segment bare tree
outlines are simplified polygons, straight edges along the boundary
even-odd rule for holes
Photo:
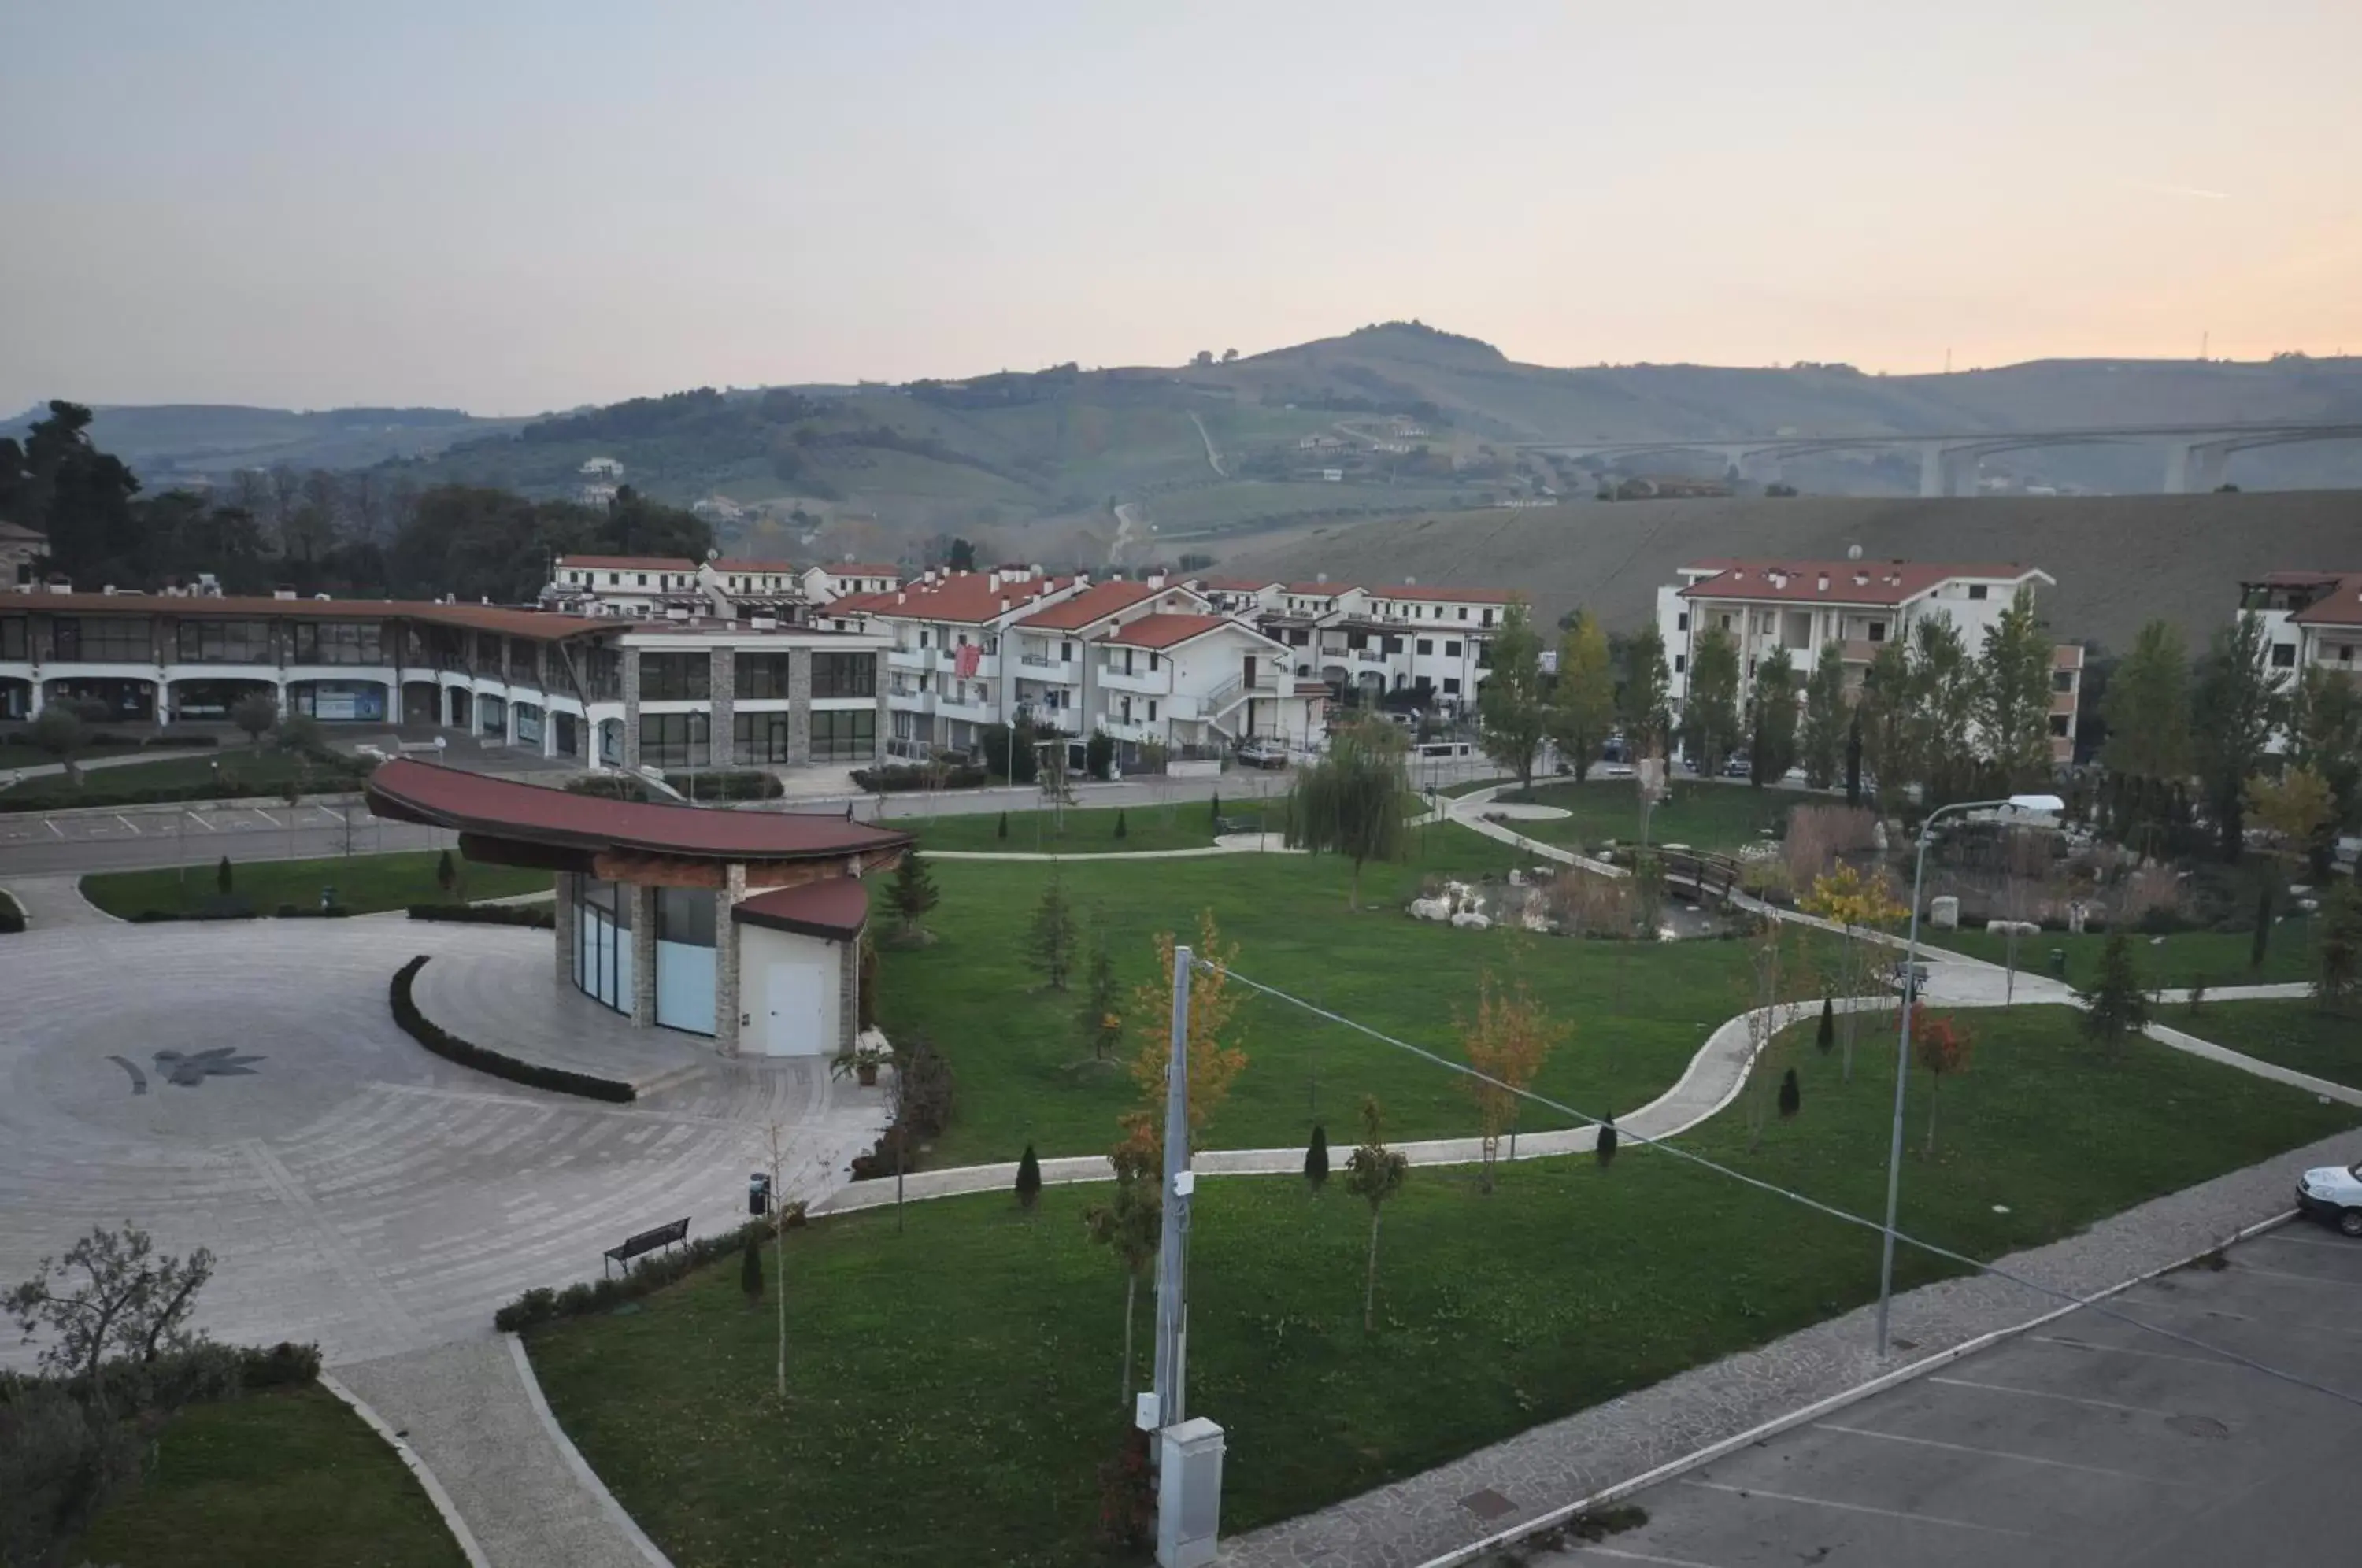
[[[213,1275],[214,1254],[200,1247],[181,1259],[155,1254],[150,1235],[127,1222],[119,1232],[96,1228],[59,1259],[43,1257],[34,1278],[8,1292],[0,1306],[16,1321],[28,1344],[44,1329],[55,1337],[39,1353],[40,1364],[50,1371],[83,1381],[103,1408],[105,1394],[97,1375],[110,1350],[142,1364],[196,1343],[203,1337],[184,1326],[196,1295]]]

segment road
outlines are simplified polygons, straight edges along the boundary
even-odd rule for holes
[[[1193,412],[1189,415],[1204,445],[1208,462],[1218,477],[1226,479],[1230,477],[1222,464],[1210,436],[1199,415]]]
[[[2362,1408],[2086,1309],[1634,1496],[1648,1522],[1590,1545],[1524,1554],[1532,1568],[1607,1568],[1625,1562],[1686,1568],[1883,1568],[1906,1563],[1917,1568],[2213,1568],[2231,1563],[2328,1568],[2359,1561],[2352,1508],[2352,1458],[2362,1446]],[[2352,1395],[2362,1392],[2362,1244],[2300,1221],[2229,1249],[2222,1269],[2184,1268],[2115,1297],[2114,1309]]]
[[[251,806],[208,803],[0,816],[0,885],[10,878],[212,863],[226,853],[233,860],[326,857],[346,854],[454,846],[457,835],[442,830],[376,819],[356,797],[311,799],[292,809],[280,802]],[[1036,810],[1043,804],[1037,788],[1026,786],[949,793],[805,797],[772,803],[769,809],[836,814],[850,805],[862,820],[890,820]],[[1220,797],[1243,811],[1254,801],[1285,795],[1290,774],[1235,771],[1216,778],[1140,780],[1077,787],[1078,806],[1142,809]],[[1492,774],[1487,763],[1414,763],[1414,780],[1421,787],[1447,785]]]

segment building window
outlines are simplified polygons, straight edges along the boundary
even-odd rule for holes
[[[1686,656],[1683,654],[1675,654],[1672,660],[1672,673],[1681,674],[1685,671]]]
[[[644,588],[647,586],[647,573],[642,572],[636,575],[636,586]]]
[[[2049,733],[2053,737],[2064,738],[2069,735],[2069,716],[2064,714],[2054,714],[2049,717]]]
[[[179,659],[189,662],[226,662],[268,663],[272,658],[269,623],[257,621],[182,621],[175,630]]]
[[[2290,668],[2295,666],[2296,645],[2289,643],[2274,643],[2271,651],[2271,666],[2278,668]]]
[[[854,699],[875,698],[877,663],[874,655],[865,652],[824,652],[812,654],[811,696],[816,699]]]
[[[785,712],[735,712],[733,719],[734,761],[741,764],[778,764],[790,761],[790,715]]]
[[[617,700],[621,694],[621,653],[614,648],[596,646],[585,650],[581,665],[587,701]]]
[[[23,617],[0,618],[0,658],[23,661],[28,657],[28,622]]]
[[[734,668],[734,695],[739,700],[784,699],[789,697],[790,655],[784,653],[741,653],[736,656]]]
[[[1451,658],[1457,658],[1462,657],[1462,644],[1458,640],[1447,640],[1444,646],[1445,657]]]
[[[1361,650],[1367,646],[1367,635],[1360,632],[1352,632],[1347,635],[1346,645],[1349,650]]]
[[[642,763],[666,768],[708,767],[711,759],[709,716],[701,712],[684,713],[642,714],[640,721]]]
[[[337,623],[296,623],[293,627],[293,658],[296,663],[333,665],[381,664],[384,662],[381,627],[374,624]]]
[[[703,653],[690,654],[645,654],[641,659],[641,701],[647,701],[706,700],[710,694],[710,657]]]
[[[1421,637],[1416,640],[1416,654],[1420,657],[1428,657],[1433,654],[1433,639]]]
[[[1483,612],[1482,624],[1487,627],[1493,624],[1496,612],[1492,609],[1488,608]]]
[[[1984,584],[1972,584],[1968,587],[1967,595],[1970,601],[1982,601],[1989,598],[1989,586]]]
[[[1152,650],[1149,655],[1148,669],[1152,673],[1157,672],[1160,668],[1160,654]]]
[[[2070,669],[2059,669],[2053,672],[2053,689],[2055,692],[2064,693],[2075,690],[2075,672]]]
[[[58,620],[54,624],[55,657],[61,661],[149,663],[154,657],[150,624],[147,619],[83,618]]]
[[[866,761],[877,754],[875,709],[815,711],[811,715],[812,761]]]
[[[1441,680],[1441,689],[1445,696],[1456,696],[1461,692],[1462,681],[1457,678],[1447,677]]]
[[[705,947],[715,946],[715,896],[707,889],[661,888],[657,890],[657,939],[662,942]]]
[[[1466,606],[1460,606],[1457,613],[1457,619],[1465,622],[1468,618],[1468,612]]]
[[[1402,653],[1404,646],[1404,640],[1401,636],[1389,635],[1384,638],[1384,650],[1386,654],[1393,655]]]
[[[1886,635],[1886,624],[1882,621],[1870,621],[1867,627],[1867,640],[1873,644],[1884,642]]]

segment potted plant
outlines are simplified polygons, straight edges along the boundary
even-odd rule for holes
[[[838,1077],[853,1076],[861,1087],[875,1087],[877,1082],[880,1066],[892,1059],[890,1049],[880,1045],[861,1045],[837,1056],[832,1064],[832,1076]]]

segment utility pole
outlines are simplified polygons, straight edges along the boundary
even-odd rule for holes
[[[1174,974],[1163,1171],[1163,1220],[1158,1266],[1156,1338],[1153,1381],[1157,1429],[1175,1426],[1185,1419],[1187,1237],[1194,1180],[1190,1166],[1187,1116],[1187,1040],[1190,975],[1194,960],[1189,947],[1175,945],[1173,962]]]

